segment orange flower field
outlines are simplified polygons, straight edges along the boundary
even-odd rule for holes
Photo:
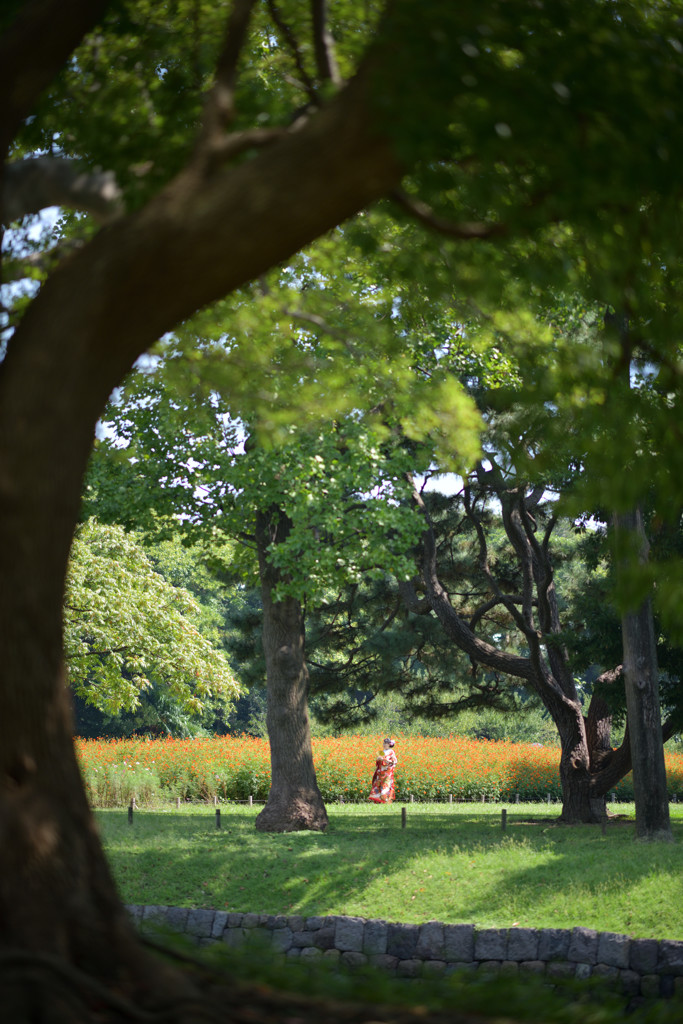
[[[95,807],[125,805],[134,795],[138,801],[161,799],[246,801],[251,796],[259,802],[267,798],[270,782],[269,744],[266,740],[242,735],[195,739],[75,740],[90,803]],[[559,749],[504,741],[480,741],[458,736],[439,738],[399,736],[395,739],[398,762],[395,778],[397,800],[442,801],[452,798],[467,801],[514,800],[518,792],[521,801],[559,799]],[[319,786],[326,801],[364,802],[368,797],[374,762],[381,748],[381,737],[346,736],[313,740],[314,759]],[[666,752],[670,796],[683,797],[683,753]],[[630,775],[616,787],[617,799],[630,800],[634,797]]]

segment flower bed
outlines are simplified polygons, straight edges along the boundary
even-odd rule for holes
[[[125,805],[134,796],[140,803],[154,798],[190,800],[266,800],[270,784],[270,754],[268,741],[246,736],[229,736],[204,739],[126,740],[75,740],[90,803],[97,807]],[[479,741],[457,736],[443,738],[399,736],[395,738],[398,763],[395,779],[397,800],[442,801],[452,798],[462,800],[514,800],[518,792],[521,802],[560,798],[559,748],[502,741]],[[381,747],[381,737],[347,736],[312,740],[318,784],[325,801],[365,802],[368,795],[374,762]],[[683,798],[683,753],[665,752],[670,795]],[[617,799],[625,801],[634,799],[630,774],[616,788]]]

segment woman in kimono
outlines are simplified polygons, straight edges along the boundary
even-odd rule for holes
[[[397,759],[394,750],[395,741],[386,737],[383,742],[383,750],[376,762],[376,766],[373,776],[369,801],[377,803],[393,802],[395,798],[394,771],[397,764]]]

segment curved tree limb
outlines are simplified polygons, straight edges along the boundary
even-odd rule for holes
[[[122,194],[111,171],[85,171],[73,160],[46,156],[40,156],[9,163],[5,167],[2,197],[2,209],[5,223],[12,222],[51,206],[57,206],[89,213],[97,222],[104,223],[123,212]]]
[[[446,236],[466,241],[483,240],[506,235],[508,231],[507,226],[499,223],[489,224],[484,222],[470,221],[460,222],[448,221],[438,216],[426,203],[419,199],[408,195],[400,190],[394,190],[389,197],[400,205],[415,219],[428,228]]]

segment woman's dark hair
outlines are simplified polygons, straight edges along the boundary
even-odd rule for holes
[[[386,737],[383,742],[383,745],[386,744],[393,748],[395,744],[395,741],[388,737]]]

